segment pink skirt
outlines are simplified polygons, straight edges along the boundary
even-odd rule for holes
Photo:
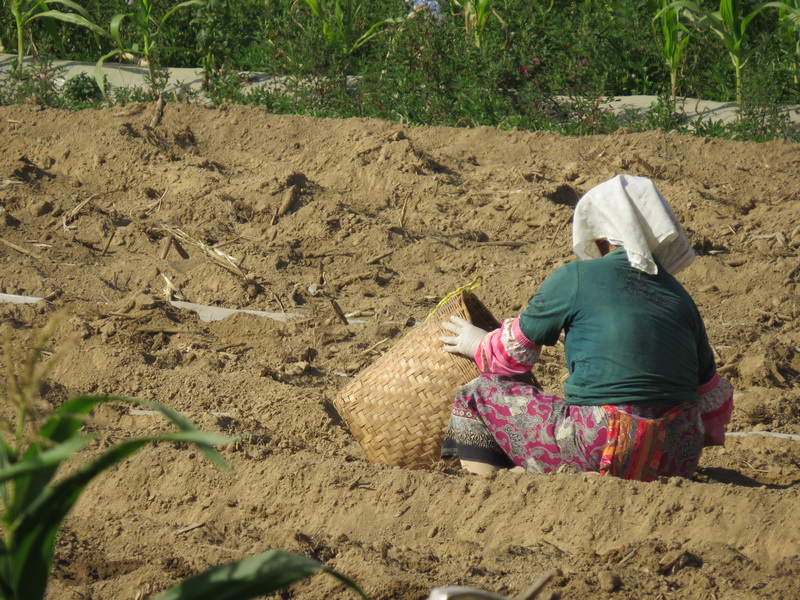
[[[703,447],[703,430],[697,404],[686,404],[679,407],[644,407],[634,404],[595,406],[569,404],[562,398],[544,393],[535,387],[504,376],[483,374],[459,390],[445,435],[442,457],[486,463],[503,468],[521,467],[530,472],[549,473],[564,469],[588,472],[601,472],[633,479],[649,480],[661,476],[690,476],[695,472]]]

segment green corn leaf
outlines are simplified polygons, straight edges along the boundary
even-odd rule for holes
[[[304,0],[314,16],[319,19],[323,18],[322,7],[319,0]]]
[[[163,415],[176,427],[180,430],[186,432],[191,432],[202,433],[181,413],[156,402],[127,397],[114,397],[114,401],[130,403],[145,407],[159,412]],[[233,437],[220,437],[218,436],[215,441],[206,442],[198,440],[192,440],[208,459],[219,467],[232,472],[232,467],[219,454],[211,445],[231,443],[239,438]],[[209,436],[212,434],[204,434],[203,435]]]
[[[17,598],[42,598],[52,562],[55,540],[62,522],[90,481],[109,468],[124,460],[146,445],[155,442],[184,442],[206,445],[230,442],[231,438],[198,431],[183,431],[173,433],[137,438],[121,442],[109,449],[93,461],[84,465],[56,486],[48,488],[17,516],[14,523],[9,526],[6,544],[10,550],[13,567],[10,581]]]
[[[0,470],[4,470],[13,465],[16,460],[16,456],[14,450],[2,439],[0,439]],[[0,498],[4,507],[7,509],[10,497],[9,483],[7,481],[0,483]]]
[[[720,18],[726,29],[730,31],[739,31],[739,2],[736,0],[720,0],[720,8],[719,12]]]
[[[91,16],[89,12],[84,8],[82,6],[71,0],[45,0],[46,4],[61,4],[76,11],[88,20],[91,20]]]
[[[22,513],[8,529],[6,543],[11,555],[12,568],[10,584],[14,590],[14,598],[43,599],[51,567],[56,536],[64,518],[71,509],[85,487],[95,476],[129,456],[146,444],[147,440],[142,438],[117,444],[93,462],[81,467],[78,471],[56,486],[46,490]]]
[[[109,449],[100,456],[92,461],[83,465],[74,473],[56,486],[46,489],[19,513],[18,518],[22,519],[35,514],[42,510],[42,506],[51,503],[54,497],[58,500],[63,500],[69,490],[78,490],[78,494],[87,483],[108,468],[122,461],[146,444],[162,442],[189,443],[196,445],[218,445],[230,443],[236,438],[194,430],[174,432],[136,438],[120,442]],[[57,447],[74,444],[74,439],[81,440],[85,438],[74,438]],[[55,448],[44,452],[41,456],[57,449]]]
[[[0,483],[16,479],[15,486],[19,489],[19,478],[43,470],[47,471],[58,465],[88,443],[92,438],[85,436],[72,438],[62,443],[0,470]],[[4,518],[8,517],[7,513]]]
[[[395,24],[401,23],[405,20],[402,18],[389,18],[373,24],[368,31],[361,35],[354,43],[350,51],[353,52],[378,35],[380,31],[389,26]]]
[[[66,442],[73,438],[85,423],[85,417],[93,407],[100,403],[110,401],[112,397],[104,396],[80,396],[67,401],[50,414],[38,434],[39,438],[55,444]],[[29,505],[44,489],[50,482],[58,466],[59,462],[52,462],[49,466],[39,469],[23,480],[15,481],[13,506],[9,507],[12,513],[17,514],[24,507]],[[42,447],[39,442],[35,442],[29,447],[23,458],[27,461],[34,461],[37,457],[41,457]]]
[[[91,438],[83,436],[72,438],[54,447],[19,462],[0,471],[0,481],[3,491],[3,499],[6,509],[2,517],[3,522],[11,533],[20,516],[37,496],[41,495],[47,485],[52,479],[59,465],[89,442]]]
[[[104,76],[102,68],[105,61],[114,56],[124,53],[124,50],[118,49],[110,52],[99,59],[95,66],[94,73],[95,81],[104,97],[104,98],[108,99],[107,90],[106,92],[105,85]]]
[[[95,33],[100,35],[107,36],[105,30],[81,16],[73,13],[68,13],[55,10],[49,10],[37,14],[31,17],[31,21],[42,18],[53,18],[65,22],[85,27]]]
[[[24,20],[26,21],[30,19],[30,17],[38,12],[46,11],[49,8],[45,0],[36,0],[31,5],[28,11],[24,15]],[[15,3],[13,1],[11,6],[13,7]]]
[[[0,544],[0,598],[7,599],[13,598],[13,592],[8,583],[10,580],[10,556],[4,545]]]
[[[120,13],[114,15],[110,21],[109,32],[113,41],[117,46],[118,50],[124,48],[124,45],[121,40],[120,29],[122,23],[126,17],[133,17],[133,13]],[[105,58],[110,57],[107,54]]]
[[[216,567],[187,579],[166,591],[156,600],[244,600],[272,593],[301,580],[322,572],[326,572],[336,577],[355,591],[363,598],[368,598],[357,585],[345,577],[327,568],[317,561],[280,550],[274,549],[259,555],[246,558],[236,562]]]
[[[37,17],[36,12],[44,12],[48,10],[48,3],[44,0],[36,0],[31,6],[29,11],[25,14],[24,19],[25,26]],[[49,18],[46,18],[42,20],[43,25],[51,39],[55,40],[62,52],[64,51],[63,43],[58,35],[57,29],[53,20]]]
[[[49,415],[39,433],[40,437],[55,442],[61,442],[76,434],[85,423],[85,416],[98,404],[114,401],[115,397],[103,395],[87,395],[73,398],[66,401]]]
[[[205,5],[205,0],[187,0],[176,5],[163,16],[160,21],[160,25],[163,25],[166,21],[173,13],[182,8],[194,5],[199,6]]]
[[[192,434],[173,441],[190,441],[197,444],[208,445],[224,444],[236,441],[235,437],[220,436],[202,432],[181,413],[157,402],[124,396],[100,395],[86,395],[73,398],[65,402],[52,413],[42,428],[40,435],[52,441],[60,442],[76,433],[84,423],[83,416],[98,404],[107,403],[116,403],[131,404],[159,412],[173,425],[182,432]],[[207,456],[212,462],[224,468],[229,469],[229,465],[215,452]],[[162,440],[167,437],[174,434],[162,434]]]

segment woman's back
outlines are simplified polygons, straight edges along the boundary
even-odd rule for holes
[[[714,375],[714,362],[702,320],[692,299],[676,279],[661,267],[656,275],[649,275],[631,266],[622,247],[601,258],[570,263],[555,271],[544,283],[520,318],[520,329],[533,343],[553,345],[564,330],[567,365],[570,375],[564,386],[567,401],[576,404],[638,403],[655,406],[668,406],[695,401],[697,386]]]

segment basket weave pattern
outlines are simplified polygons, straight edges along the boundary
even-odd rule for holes
[[[469,292],[461,292],[439,307],[435,313],[394,347],[361,372],[334,400],[335,407],[356,437],[370,462],[410,468],[428,468],[440,458],[441,446],[456,390],[480,374],[472,360],[444,351],[438,337],[451,334],[440,326],[453,315],[461,316],[481,328],[491,331],[500,325],[475,295]]]

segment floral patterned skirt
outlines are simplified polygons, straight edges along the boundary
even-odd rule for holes
[[[530,472],[549,473],[564,468],[580,471],[605,472],[627,478],[648,480],[658,476],[692,476],[697,466],[703,446],[703,431],[698,406],[689,404],[676,408],[642,407],[634,404],[601,406],[570,405],[562,398],[544,393],[535,387],[504,376],[483,374],[458,391],[445,436],[441,456],[490,464],[503,468],[521,467]],[[613,464],[622,465],[617,473],[608,468]],[[636,467],[636,463],[651,465],[651,469]]]

